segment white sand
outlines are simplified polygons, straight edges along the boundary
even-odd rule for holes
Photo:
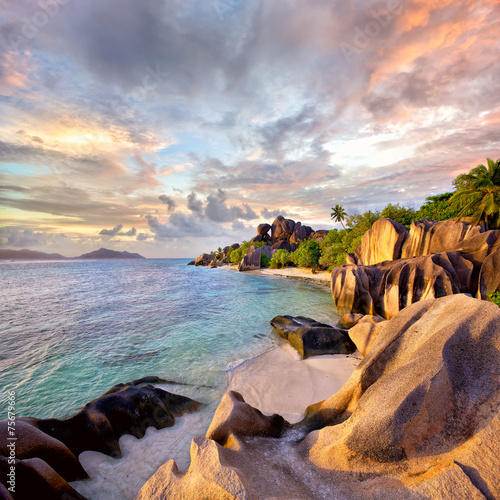
[[[314,356],[303,361],[296,350],[287,343],[283,343],[277,347],[253,359],[246,361],[228,373],[228,390],[234,390],[241,393],[247,403],[268,415],[278,413],[291,423],[300,422],[307,406],[323,400],[337,392],[345,383],[361,360],[361,355],[357,351],[351,355],[330,355]]]
[[[313,274],[311,269],[306,268],[286,267],[288,268],[279,269],[263,268],[259,270],[249,271],[244,272],[248,274],[259,275],[273,276],[298,279],[304,279],[327,283],[329,284],[331,280],[331,273],[327,271],[318,271]],[[225,265],[218,268],[227,270],[238,271],[238,267],[234,265]]]

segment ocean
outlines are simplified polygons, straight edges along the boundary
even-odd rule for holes
[[[206,405],[202,418],[183,416],[174,427],[160,432],[148,431],[145,443],[161,434],[165,436],[160,455],[142,474],[147,479],[168,456],[168,443],[174,432],[180,466],[187,466],[189,445],[192,435],[203,434],[225,389],[227,372],[243,362],[275,346],[279,340],[268,322],[276,315],[302,315],[333,324],[338,317],[328,288],[288,279],[239,273],[230,270],[188,266],[189,260],[179,259],[147,260],[102,260],[35,262],[1,262],[0,267],[0,384],[2,391],[0,420],[6,418],[7,391],[15,390],[17,416],[67,418],[116,384],[153,375],[170,381],[162,388],[196,399]],[[135,438],[126,435],[120,442],[124,450],[124,459],[117,460],[87,451],[88,468],[102,471],[104,462],[112,469],[134,453],[127,443],[140,445]],[[103,491],[104,483],[112,484],[108,470],[106,480],[90,482],[79,490],[90,498],[114,498],[111,493]],[[146,458],[138,451],[125,470],[136,468]],[[151,455],[153,445],[149,441],[143,453]],[[118,494],[117,498],[134,497]],[[137,479],[136,490],[143,479]]]

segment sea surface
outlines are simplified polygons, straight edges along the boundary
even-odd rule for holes
[[[0,418],[6,418],[7,391],[15,390],[17,414],[23,416],[66,418],[116,384],[152,375],[172,381],[172,391],[184,394],[209,404],[216,403],[224,391],[226,372],[245,359],[253,357],[276,344],[276,335],[268,322],[277,314],[304,315],[333,324],[338,318],[328,289],[288,279],[250,275],[229,270],[187,266],[188,260],[98,260],[42,262],[1,262],[0,267],[0,386],[2,390]]]

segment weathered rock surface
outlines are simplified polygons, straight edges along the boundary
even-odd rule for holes
[[[271,225],[266,223],[262,223],[264,224],[260,224],[257,229],[257,235],[266,236],[270,237],[269,236],[269,234],[268,234],[271,229]]]
[[[206,437],[211,439],[224,446],[235,436],[239,438],[246,437],[272,437],[279,438],[290,425],[279,415],[265,416],[258,410],[247,404],[239,393],[232,391],[228,391],[223,397],[218,407],[211,424],[207,432]]]
[[[279,240],[281,241],[276,241],[272,246],[273,250],[278,250],[282,249],[288,251],[286,252],[291,252],[295,250],[296,249],[296,245],[292,245],[287,241],[283,240]]]
[[[295,222],[294,231],[290,237],[289,241],[296,244],[305,239],[309,238],[313,232],[312,228],[308,226],[303,225],[299,222]]]
[[[437,298],[458,293],[468,293],[476,297],[481,297],[480,278],[482,264],[489,255],[495,253],[500,247],[500,230],[481,233],[466,239],[451,251],[409,259],[401,259],[394,261],[388,261],[370,266],[363,266],[351,264],[336,268],[332,273],[332,293],[339,315],[350,313],[379,314],[387,320],[412,303],[431,298]],[[493,272],[487,263],[485,278]]]
[[[204,253],[195,259],[195,265],[198,266],[208,266],[212,264],[216,257],[215,254],[210,254]]]
[[[299,352],[300,356],[304,359],[310,356],[326,354],[349,354],[355,351],[355,347],[346,332],[330,325],[320,323],[310,318],[300,316],[296,317],[286,315],[284,316],[277,316],[271,320],[271,325],[275,327],[281,337],[290,342],[295,349]]]
[[[378,323],[386,320],[380,316],[376,315],[365,315],[358,313],[348,313],[343,315],[340,319],[338,323],[340,328],[348,330],[356,325],[361,322]]]
[[[118,440],[123,434],[130,434],[142,439],[148,427],[153,426],[160,429],[174,425],[175,417],[197,410],[202,404],[188,398],[173,394],[153,386],[149,382],[160,383],[164,381],[155,377],[151,377],[124,384],[117,384],[102,396],[87,404],[79,413],[65,420],[52,419],[16,418],[16,425],[16,498],[22,499],[43,498],[70,498],[83,499],[67,482],[87,478],[87,474],[81,466],[76,457],[85,450],[94,450],[116,457],[121,456]],[[9,452],[7,445],[7,421],[0,421],[0,472],[3,480],[8,466],[7,459]]]
[[[500,309],[493,304],[461,295],[416,303],[401,312],[385,325],[367,356],[339,392],[321,403],[308,408],[302,427],[320,429],[309,434],[305,441],[311,460],[321,468],[400,477],[411,490],[432,495],[425,498],[464,498],[464,492],[474,492],[475,497],[499,498],[500,488],[497,473],[500,463],[499,417],[500,401]]]
[[[350,338],[362,356],[366,356],[374,344],[380,333],[388,321],[376,322],[362,321],[357,323],[354,327],[350,328],[348,333]]]
[[[409,258],[434,254],[448,251],[454,248],[464,240],[478,235],[484,231],[484,225],[479,226],[463,220],[459,222],[455,219],[442,221],[424,219],[412,222],[410,229],[409,235],[403,246],[401,254],[401,258]]]
[[[372,228],[363,235],[360,245],[355,249],[355,254],[358,264],[371,265],[389,260],[395,260],[400,258],[403,245],[409,234],[408,228],[390,219],[379,219],[373,224]]]
[[[261,427],[266,434],[270,427],[267,419],[244,403],[243,398],[233,393],[226,396],[206,438],[195,438],[191,450],[191,464],[187,472],[181,474],[172,460],[160,468],[139,493],[137,500],[184,499],[274,499],[320,500],[335,498],[352,500],[382,498],[398,500],[500,498],[500,483],[497,476],[500,463],[500,380],[497,373],[500,362],[500,310],[496,305],[461,295],[413,304],[384,325],[371,350],[342,389],[330,398],[307,409],[305,420],[285,431],[281,438],[256,437]]]
[[[486,298],[486,293],[500,291],[500,251],[499,249],[486,257],[482,264],[480,272],[479,285],[480,292],[482,299]]]
[[[261,254],[265,255],[269,258],[271,258],[273,254],[273,250],[270,246],[266,245],[262,247],[257,247],[253,245],[248,248],[248,249],[242,260],[239,265],[238,270],[241,272],[260,269],[261,267]]]

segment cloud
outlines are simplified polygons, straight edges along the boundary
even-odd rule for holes
[[[111,236],[111,237],[115,236],[120,232],[123,227],[123,225],[121,224],[119,224],[110,230],[106,229],[102,229],[99,233],[101,235],[107,236]]]
[[[136,236],[137,232],[136,228],[132,227],[129,231],[124,232],[120,231],[124,228],[122,224],[118,224],[112,229],[102,229],[99,233],[99,235],[112,237],[119,236],[124,236],[131,237]]]
[[[188,204],[188,209],[192,211],[194,213],[201,213],[203,210],[203,201],[199,200],[195,192],[191,192],[188,196],[187,198]]]
[[[163,195],[159,196],[159,198],[162,202],[163,203],[167,206],[167,210],[170,211],[174,211],[177,205],[174,199],[166,195]]]
[[[24,247],[31,248],[46,244],[48,240],[47,235],[43,232],[15,227],[0,227],[0,243],[4,246],[26,248]]]
[[[257,214],[246,204],[242,204],[241,206],[230,206],[226,205],[226,194],[223,190],[219,188],[216,193],[212,194],[207,197],[207,201],[204,210],[206,217],[212,221],[221,223],[234,221],[235,219],[252,220],[257,218]]]
[[[287,215],[285,211],[280,209],[270,211],[266,208],[260,211],[261,215],[261,216],[269,220],[273,219],[273,220],[279,215],[285,216]]]

